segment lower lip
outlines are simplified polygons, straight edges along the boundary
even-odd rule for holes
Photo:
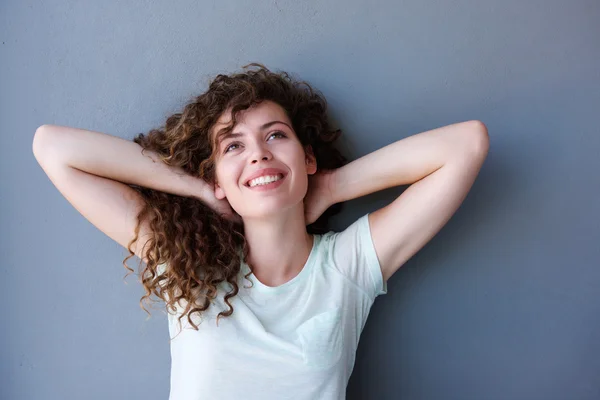
[[[253,187],[248,186],[249,189],[257,191],[265,191],[269,190],[274,189],[280,186],[286,178],[286,176],[283,177],[283,178],[273,182],[266,184],[262,185],[258,185]]]

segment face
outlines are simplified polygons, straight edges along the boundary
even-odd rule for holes
[[[217,140],[215,165],[216,173],[215,196],[219,199],[226,198],[236,212],[243,218],[261,218],[283,212],[295,207],[302,207],[308,186],[308,175],[316,173],[316,162],[310,147],[305,150],[295,133],[284,109],[276,103],[269,101],[264,101],[256,106],[240,112],[237,117],[237,124],[229,135]],[[232,120],[229,109],[219,119],[211,131],[214,136]],[[261,175],[266,175],[258,180],[251,179]]]

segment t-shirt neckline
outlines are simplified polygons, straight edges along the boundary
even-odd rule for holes
[[[313,234],[313,244],[307,260],[299,273],[294,277],[288,281],[278,286],[269,286],[264,284],[252,273],[247,277],[253,282],[253,287],[249,289],[255,289],[262,292],[273,294],[282,292],[304,280],[309,273],[314,263],[314,259],[316,256],[316,249],[321,238],[320,235]],[[246,262],[242,260],[243,270],[243,276],[249,273],[250,269]]]

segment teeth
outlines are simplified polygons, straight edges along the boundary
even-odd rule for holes
[[[283,174],[279,174],[277,175],[267,176],[263,176],[252,180],[249,182],[249,186],[252,187],[259,185],[263,185],[279,180],[283,178]]]

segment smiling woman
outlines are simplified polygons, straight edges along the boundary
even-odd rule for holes
[[[215,194],[218,199],[226,198],[232,207],[243,219],[247,239],[256,221],[278,212],[287,226],[291,223],[296,223],[300,229],[282,229],[277,235],[278,239],[287,232],[305,232],[303,201],[308,189],[308,176],[315,174],[317,166],[310,144],[304,145],[295,132],[285,110],[275,102],[268,99],[238,114],[235,124],[236,133],[221,133],[231,121],[231,111],[226,111],[217,122],[214,129],[223,136],[217,140],[215,179]],[[274,276],[287,273],[280,266],[279,271],[272,271],[266,275]],[[304,237],[296,235],[289,240],[309,241]],[[262,232],[261,237],[265,238],[266,233]]]
[[[206,398],[233,399],[289,398],[330,400],[344,398],[359,339],[375,297],[387,293],[387,280],[443,226],[462,202],[488,152],[487,129],[477,120],[437,128],[398,141],[350,163],[332,145],[341,132],[328,126],[327,103],[320,93],[284,72],[276,73],[259,64],[249,64],[242,73],[216,76],[207,90],[166,120],[165,125],[128,141],[105,134],[67,127],[43,126],[37,130],[32,147],[37,160],[64,197],[95,226],[129,250],[127,260],[136,255],[146,264],[139,273],[146,292],[141,302],[152,301],[152,294],[165,302],[171,337],[171,400]],[[328,230],[328,219],[339,211],[343,202],[381,189],[409,183],[415,183],[388,206],[363,216],[339,233]]]
[[[174,298],[174,290],[182,288],[181,298],[186,300],[186,310],[179,318],[192,312],[202,313],[218,295],[215,290],[221,281],[233,284],[232,290],[224,296],[229,310],[220,310],[220,316],[231,316],[234,310],[228,300],[238,292],[236,280],[241,262],[246,261],[257,275],[264,269],[263,276],[276,280],[298,269],[298,263],[281,259],[276,270],[269,264],[261,265],[251,256],[262,254],[258,247],[250,244],[254,224],[266,217],[279,214],[281,226],[295,223],[293,243],[304,242],[305,258],[309,250],[310,234],[327,232],[327,219],[341,208],[333,207],[317,221],[307,227],[303,217],[303,200],[308,189],[307,174],[315,172],[317,163],[324,169],[335,169],[345,164],[346,160],[332,145],[341,132],[329,129],[325,99],[305,82],[293,80],[286,72],[276,73],[259,64],[249,64],[243,73],[217,76],[210,84],[208,90],[184,107],[184,111],[168,117],[165,129],[152,131],[133,140],[145,150],[159,154],[167,165],[179,168],[208,182],[214,190],[208,196],[228,204],[239,218],[233,221],[221,218],[205,207],[203,203],[142,187],[136,188],[145,200],[147,218],[159,224],[152,231],[165,233],[156,237],[168,239],[149,242],[148,253],[162,254],[162,259],[150,260],[146,268],[155,279],[147,280],[147,292],[165,289],[165,301]],[[247,186],[248,181],[262,174],[266,168],[275,169],[283,178],[280,182],[258,187]],[[166,273],[158,276],[155,269],[160,263],[168,266]],[[181,220],[181,215],[193,215],[189,229]],[[266,231],[259,234],[263,243],[268,239]],[[189,248],[186,252],[177,251],[178,247]],[[194,258],[187,257],[187,253],[198,255]],[[199,302],[204,293],[206,303]],[[200,306],[192,307],[192,301]],[[205,279],[199,279],[200,272]]]

